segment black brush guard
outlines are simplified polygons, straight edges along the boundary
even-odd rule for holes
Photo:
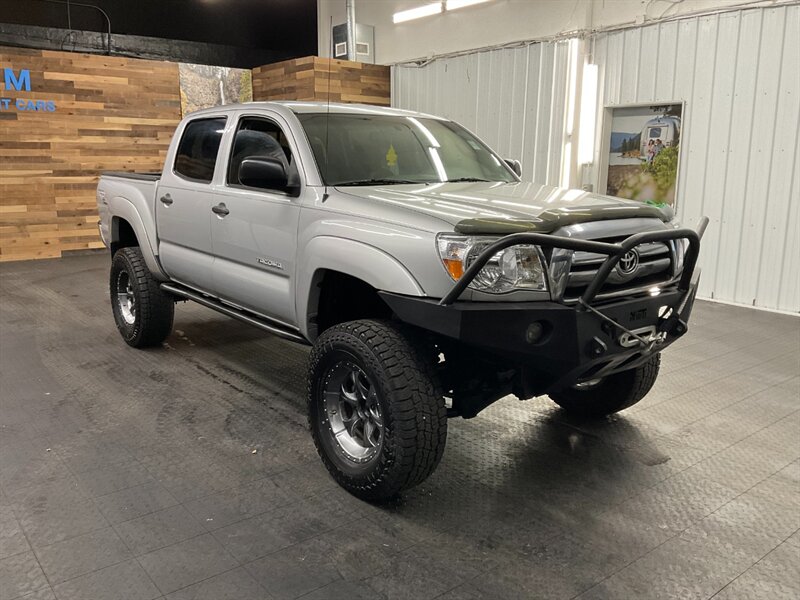
[[[592,302],[623,255],[642,243],[663,242],[684,239],[688,240],[689,247],[685,255],[683,269],[678,285],[680,291],[688,293],[699,255],[700,241],[708,223],[708,217],[702,217],[697,230],[683,228],[634,234],[619,243],[610,243],[561,237],[540,233],[521,233],[505,236],[487,247],[472,263],[446,296],[438,303],[443,306],[453,304],[492,257],[499,252],[515,245],[535,245],[545,248],[558,248],[576,251],[584,251],[607,255],[608,257],[601,266],[581,297],[578,303],[584,308],[589,308]]]
[[[543,233],[518,233],[505,236],[488,246],[442,299],[416,298],[385,293],[381,294],[400,319],[480,349],[518,366],[523,380],[515,392],[522,397],[529,397],[636,367],[684,334],[696,291],[699,273],[696,269],[702,236],[709,221],[703,216],[696,230],[685,228],[637,233],[618,243],[566,238]],[[559,248],[603,254],[607,257],[577,302],[560,300],[517,302],[457,301],[479,272],[495,254],[509,247],[528,244],[546,248]],[[641,293],[605,300],[598,297],[603,286],[622,256],[640,244],[652,242],[664,242],[687,239],[683,268],[678,281],[658,285],[658,294]],[[533,341],[529,334],[531,324],[545,324],[545,333]]]

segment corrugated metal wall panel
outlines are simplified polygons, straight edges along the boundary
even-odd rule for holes
[[[407,66],[393,66],[392,106],[445,116],[463,124],[501,154],[521,161],[525,178],[558,185],[563,154],[567,105],[565,96],[569,69],[569,46],[567,41],[477,52],[457,57],[440,59],[421,67]]]
[[[800,253],[794,244],[793,255],[786,252],[787,246],[800,235],[800,222],[798,218],[797,205],[800,200],[800,188],[794,182],[798,176],[800,157],[797,140],[800,130],[800,34],[800,6],[784,22],[782,55],[778,89],[777,108],[774,119],[775,127],[771,146],[772,150],[771,167],[766,195],[766,215],[763,223],[760,265],[782,265],[782,274],[786,275],[786,269],[793,269],[794,283],[790,280],[773,280],[775,269],[760,268],[757,290],[771,289],[780,303],[782,285],[789,284],[787,289],[796,291],[800,285]],[[794,294],[795,307],[800,305],[800,295]],[[792,257],[791,263],[786,262],[786,257]]]
[[[602,105],[611,106],[685,100],[677,206],[678,217],[688,224],[695,224],[703,214],[711,219],[702,254],[701,296],[761,307],[800,312],[800,224],[798,208],[800,201],[800,150],[797,139],[800,126],[800,5],[755,9],[688,19],[596,36],[594,58],[601,70]]]

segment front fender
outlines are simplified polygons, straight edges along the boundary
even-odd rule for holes
[[[303,334],[308,338],[309,330],[309,308],[318,296],[319,274],[327,270],[337,271],[359,279],[370,285],[377,290],[412,296],[424,296],[424,291],[412,274],[396,259],[382,250],[367,244],[349,239],[330,236],[319,236],[311,239],[302,250],[300,254],[302,258],[298,263],[296,285],[296,306],[299,324]]]
[[[112,243],[119,240],[119,231],[113,226],[115,218],[123,219],[129,223],[137,238],[143,257],[148,268],[156,279],[168,281],[168,277],[162,270],[155,253],[155,240],[151,240],[147,233],[147,230],[141,217],[134,204],[124,197],[116,196],[108,201],[110,215],[112,219],[111,238]]]

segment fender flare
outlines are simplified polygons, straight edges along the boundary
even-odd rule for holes
[[[341,272],[361,280],[378,290],[411,296],[424,296],[424,290],[410,272],[396,259],[382,250],[365,243],[344,238],[323,235],[312,238],[306,245],[301,254],[305,259],[298,264],[295,290],[296,294],[296,307],[299,325],[304,336],[309,337],[309,319],[319,298],[319,289],[318,284],[324,271],[329,270]]]
[[[163,271],[156,257],[153,244],[148,235],[143,221],[134,204],[124,197],[118,196],[112,198],[108,203],[112,220],[112,225],[110,233],[110,244],[119,240],[119,232],[113,225],[115,218],[123,219],[129,223],[137,238],[145,263],[155,278],[165,281],[169,281],[168,277]]]

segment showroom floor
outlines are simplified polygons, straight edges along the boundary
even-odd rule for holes
[[[798,598],[800,583],[800,318],[700,302],[696,308],[689,335],[665,353],[663,375],[644,402],[615,419],[597,424],[571,423],[546,399],[500,402],[472,421],[450,420],[448,447],[439,469],[427,482],[389,506],[372,506],[350,497],[333,483],[318,460],[306,429],[304,369],[307,351],[195,305],[179,304],[174,333],[163,348],[144,352],[128,348],[115,331],[106,291],[106,255],[0,265],[0,599],[205,599],[552,598]]]

